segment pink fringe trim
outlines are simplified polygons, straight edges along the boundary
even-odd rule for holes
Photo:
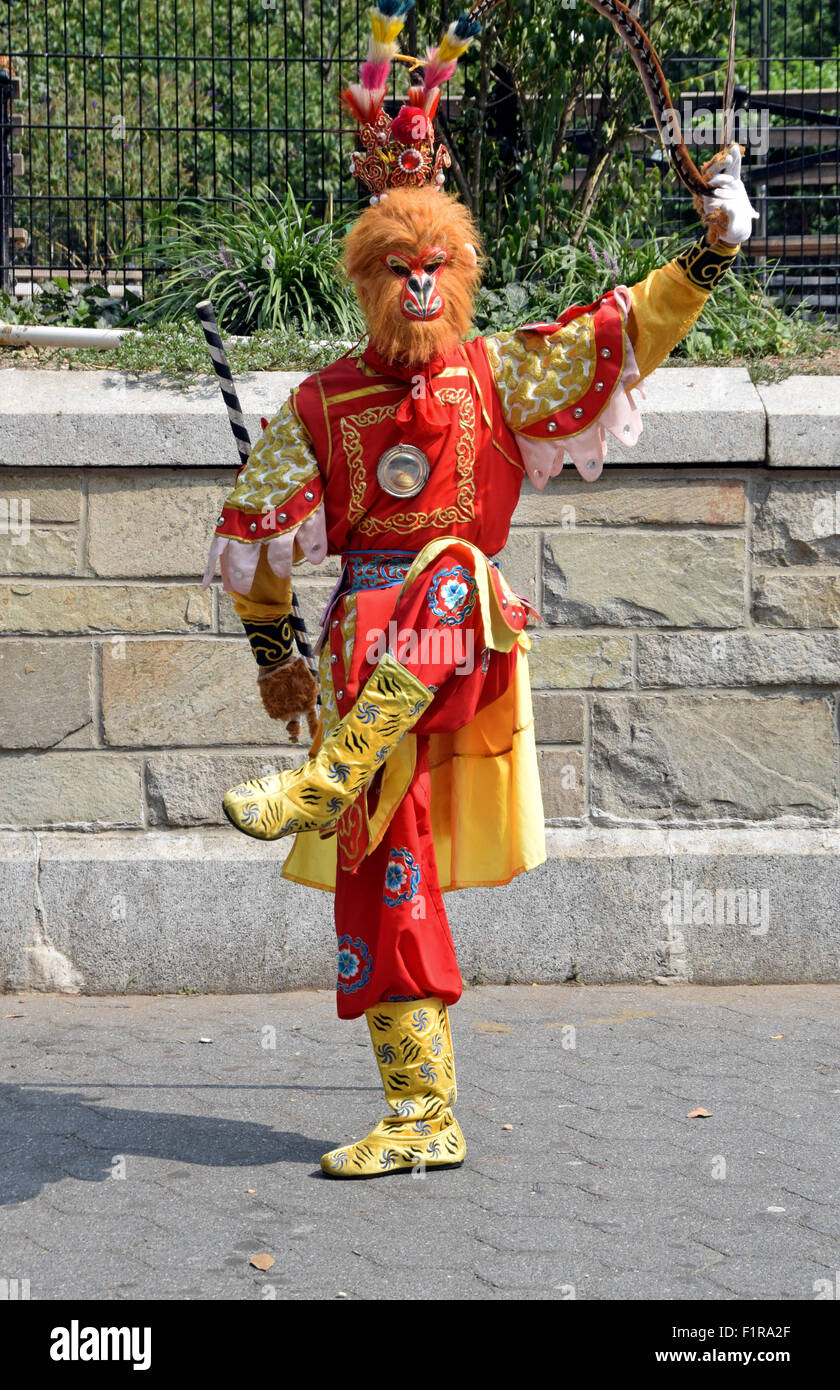
[[[324,508],[322,503],[313,515],[301,524],[278,536],[268,538],[261,542],[248,543],[229,537],[215,535],[210,548],[207,565],[202,580],[202,588],[207,588],[214,576],[218,559],[224,588],[227,592],[247,595],[251,589],[259,560],[260,549],[265,546],[269,566],[279,578],[291,578],[294,560],[295,544],[307,559],[316,564],[324,560],[327,553],[327,541]]]
[[[365,61],[361,67],[360,76],[362,85],[367,89],[375,93],[380,89],[386,87],[390,70],[390,61],[376,63]]]
[[[440,63],[437,59],[437,49],[427,50],[427,64],[424,76],[424,87],[427,91],[442,84],[450,79],[456,70],[457,66],[457,60],[446,63]]]
[[[560,474],[567,452],[581,476],[587,481],[595,481],[601,474],[607,454],[607,431],[627,447],[635,445],[643,429],[640,411],[630,392],[640,376],[630,339],[625,330],[625,363],[623,372],[598,420],[579,434],[559,440],[535,439],[520,434],[516,436],[528,477],[537,491],[543,491],[550,478]],[[615,289],[615,299],[622,311],[625,325],[631,304],[629,290],[623,285]],[[646,393],[638,386],[642,398]]]

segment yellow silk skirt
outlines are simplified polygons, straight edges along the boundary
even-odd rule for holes
[[[401,586],[404,591],[419,572],[451,544],[472,551],[487,646],[500,652],[519,648],[513,678],[501,696],[478,712],[471,722],[454,732],[429,735],[432,829],[441,890],[446,891],[467,887],[501,885],[546,860],[544,817],[540,788],[527,657],[531,642],[524,631],[516,635],[507,625],[490,578],[489,562],[482,552],[462,541],[444,537],[423,548]],[[335,836],[323,838],[313,831],[297,835],[282,872],[286,879],[326,891],[335,891],[337,853]],[[380,843],[413,775],[416,758],[416,736],[408,734],[385,764],[379,801],[370,821],[371,851]],[[321,667],[324,710],[335,709],[330,663],[326,660]],[[347,617],[352,624],[356,606],[349,603]],[[345,641],[352,641],[353,631],[345,631]]]

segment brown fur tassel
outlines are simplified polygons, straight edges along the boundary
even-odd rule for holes
[[[297,744],[301,729],[300,716],[305,713],[310,737],[314,739],[319,722],[316,706],[318,683],[303,658],[299,657],[293,663],[281,667],[257,680],[263,705],[270,718],[286,722],[290,740]]]

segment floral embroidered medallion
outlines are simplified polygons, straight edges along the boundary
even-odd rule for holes
[[[400,903],[409,903],[416,895],[420,882],[420,867],[410,852],[404,848],[395,848],[391,850],[385,876],[385,887],[382,899],[386,906],[394,907]]]
[[[431,610],[444,626],[454,626],[463,622],[474,610],[477,598],[477,586],[474,578],[464,566],[456,565],[448,569],[442,569],[435,574],[431,582],[428,593],[428,603]]]
[[[360,937],[352,938],[347,934],[338,939],[338,968],[337,989],[344,993],[353,993],[363,988],[370,976],[373,966],[372,956],[369,947]]]

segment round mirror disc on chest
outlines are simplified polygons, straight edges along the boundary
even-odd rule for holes
[[[416,496],[425,486],[430,474],[430,465],[427,457],[420,449],[412,445],[402,443],[382,453],[377,466],[377,481],[382,490],[392,496],[399,498],[410,498]]]

